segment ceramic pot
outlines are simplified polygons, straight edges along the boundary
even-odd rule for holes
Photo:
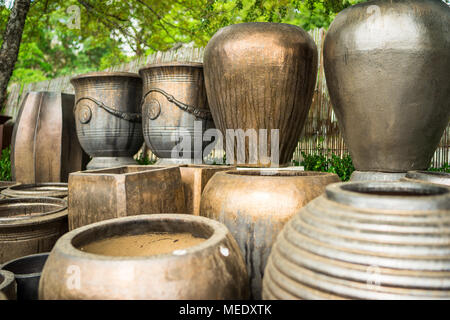
[[[1,191],[2,195],[8,198],[39,198],[44,197],[59,198],[63,198],[67,197],[68,193],[68,183],[41,183],[39,184],[16,184],[9,187]]]
[[[207,44],[204,55],[204,64],[206,88],[211,111],[216,127],[221,130],[227,146],[227,162],[256,167],[286,165],[290,162],[305,122],[311,103],[316,80],[318,55],[316,46],[311,36],[301,28],[287,24],[254,22],[231,25],[219,30]],[[226,129],[242,129],[244,134],[249,130],[259,137],[258,141],[267,141],[267,149],[264,153],[256,141],[253,146],[260,150],[252,151],[249,139],[245,142],[245,149],[238,146],[239,140],[233,145],[234,136],[226,137]],[[266,137],[258,130],[267,129]],[[239,159],[238,154],[242,150],[243,158]],[[278,128],[278,138],[273,130]]]
[[[93,158],[87,165],[87,169],[98,169],[133,164],[137,163],[132,157],[136,154],[143,144],[141,112],[139,104],[139,100],[142,94],[142,81],[137,74],[122,72],[96,72],[77,76],[70,80],[75,90],[75,118],[77,135],[83,149]]]
[[[325,194],[312,201],[285,225],[272,249],[263,280],[263,299],[450,299],[450,281],[448,276],[450,269],[450,229],[446,227],[450,222],[450,188],[426,183],[398,182],[352,182],[327,185]]]
[[[442,172],[420,171],[412,171],[408,172],[403,180],[406,181],[425,182],[437,184],[441,185],[445,185],[450,187],[450,173]]]
[[[39,298],[44,299],[168,299],[248,299],[248,280],[244,261],[236,243],[225,226],[215,221],[198,216],[171,214],[154,214],[120,218],[100,222],[76,229],[61,237],[50,254],[42,274],[39,289]],[[103,246],[114,236],[116,240],[126,236],[143,236],[162,232],[170,242],[165,251],[158,254],[147,253],[142,256],[135,255],[148,248],[143,241],[136,241],[136,245],[139,249],[116,241],[113,252],[123,251],[126,255],[119,254],[112,257],[105,246],[87,249],[93,243],[104,240]],[[183,233],[193,237],[201,238],[201,242],[194,245],[171,241],[176,233]]]
[[[450,7],[442,1],[426,0],[398,0],[394,1],[376,0],[358,4],[341,11],[330,26],[324,42],[324,65],[327,84],[333,108],[356,169],[360,171],[391,172],[406,172],[412,170],[426,170],[429,165],[434,152],[450,119],[450,29]]]
[[[239,171],[229,171],[216,173],[207,184],[202,195],[200,215],[217,220],[225,224],[238,243],[245,259],[250,279],[250,283],[253,299],[261,299],[262,281],[265,266],[273,243],[286,222],[306,204],[324,192],[326,185],[339,181],[338,176],[331,173],[296,171],[279,171],[275,172],[255,171]]]

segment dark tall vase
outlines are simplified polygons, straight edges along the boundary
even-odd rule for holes
[[[295,149],[310,107],[317,74],[317,48],[312,38],[302,29],[296,26],[278,23],[257,23],[236,24],[222,28],[209,41],[204,53],[204,64],[206,88],[211,111],[216,126],[225,137],[226,129],[241,129],[245,132],[249,129],[254,129],[258,135],[260,129],[267,129],[267,153],[254,155],[250,150],[248,140],[245,146],[245,161],[237,159],[237,165],[272,166],[288,164]],[[270,159],[273,144],[278,144],[276,140],[272,141],[271,129],[279,129],[279,159]],[[266,138],[263,133],[259,138],[263,140]],[[230,139],[226,139],[226,143],[230,144]],[[227,160],[231,163],[227,152]]]
[[[410,170],[422,170],[427,168],[444,130],[448,124],[450,114],[450,9],[443,1],[421,0],[403,0],[387,1],[379,0],[359,4],[342,11],[331,24],[324,43],[324,63],[326,78],[331,100],[355,166],[358,171],[354,176],[359,180],[382,180],[397,179]],[[364,174],[359,171],[384,172],[386,174]]]

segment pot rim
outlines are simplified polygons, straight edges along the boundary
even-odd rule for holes
[[[67,196],[68,192],[68,183],[60,183],[54,182],[56,183],[44,183],[28,184],[24,184],[18,183],[8,187],[1,192],[2,195],[13,198],[18,197],[26,197],[24,198],[33,197],[46,197],[41,195],[44,193],[52,193],[47,196],[53,198],[59,196]],[[59,189],[54,190],[32,191],[27,191],[28,188],[38,188],[40,187],[62,187]],[[62,189],[65,188],[65,190]]]
[[[185,257],[217,245],[224,240],[229,232],[226,226],[217,221],[205,217],[186,214],[165,213],[163,214],[147,214],[110,219],[83,226],[68,232],[58,239],[54,247],[55,249],[64,248],[63,254],[84,259],[92,259],[106,261],[145,261],[158,260],[166,258],[181,257]],[[207,226],[211,228],[212,232],[211,236],[200,243],[182,250],[184,253],[179,255],[172,252],[168,253],[145,256],[112,256],[90,253],[79,249],[72,243],[77,238],[88,232],[93,232],[97,229],[105,228],[109,225],[139,221],[141,220],[170,221],[171,223],[178,222],[196,222]],[[125,232],[122,236],[126,236]]]
[[[80,171],[75,172],[71,173],[77,176],[115,176],[113,177],[120,176],[126,176],[140,174],[144,172],[168,169],[171,169],[171,167],[161,166],[153,164],[154,165],[141,165],[138,164],[134,165],[124,165],[113,167],[97,169],[92,169]],[[133,172],[123,173],[107,172],[103,171],[108,171],[115,170],[123,168],[127,168],[130,167],[148,167],[144,170]]]
[[[423,182],[395,181],[358,181],[354,182],[346,182],[334,183],[327,186],[325,190],[325,195],[327,199],[341,204],[363,209],[374,209],[404,211],[413,211],[446,210],[450,210],[450,188],[446,186]],[[411,193],[411,195],[381,195],[376,193],[378,192],[407,193]]]
[[[155,63],[149,64],[139,69],[139,73],[141,76],[141,72],[151,69],[169,67],[186,67],[199,68],[203,68],[203,64],[202,62],[184,61],[174,61],[170,62],[165,62]]]
[[[8,261],[1,265],[0,266],[0,271],[4,270],[13,274],[15,278],[20,279],[24,279],[36,277],[40,276],[42,272],[45,262],[42,268],[41,272],[28,273],[15,273],[11,271],[4,269],[6,267],[11,264],[18,262],[16,261],[27,260],[41,257],[42,256],[49,256],[50,252],[43,252],[45,253],[40,253],[28,255],[16,258]]]
[[[416,170],[414,171],[408,171],[405,177],[407,179],[409,179],[417,181],[437,184],[446,185],[450,186],[450,173],[444,172],[429,171],[421,170]]]
[[[50,197],[30,197],[26,198],[9,198],[0,200],[0,208],[3,204],[26,203],[42,203],[42,201],[46,201],[45,204],[49,203],[50,204],[58,205],[60,208],[47,212],[42,212],[37,214],[25,216],[15,217],[16,216],[8,217],[0,217],[0,229],[4,227],[17,226],[35,224],[39,224],[48,222],[52,220],[56,220],[64,217],[68,215],[67,206],[67,202],[65,199]]]
[[[7,287],[14,281],[15,281],[15,275],[11,272],[7,270],[2,270],[0,267],[0,274],[3,278],[3,280],[4,281],[0,282],[0,291],[1,293],[3,289]]]
[[[336,174],[328,172],[311,171],[293,170],[277,170],[275,167],[274,170],[265,170],[267,168],[263,168],[264,170],[228,170],[220,172],[218,174],[257,178],[271,178],[275,179],[286,178],[301,178],[306,179],[322,177],[328,177],[337,176]],[[273,174],[275,170],[276,174]]]
[[[126,77],[136,79],[141,79],[141,78],[138,73],[126,72],[112,72],[102,71],[99,71],[95,72],[91,72],[78,75],[71,78],[70,81],[73,84],[74,81],[91,78],[98,78],[117,77]]]

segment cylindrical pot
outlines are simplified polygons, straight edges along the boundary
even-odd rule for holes
[[[427,0],[402,0],[390,1],[376,0],[355,5],[340,12],[329,28],[324,43],[324,65],[327,83],[332,104],[355,167],[358,171],[404,172],[427,169],[431,159],[450,118],[450,29],[450,7],[441,1]]]
[[[16,300],[16,284],[15,280],[14,275],[13,273],[5,270],[0,270],[0,300],[12,300]]]
[[[351,182],[328,185],[324,195],[312,201],[288,222],[280,233],[270,255],[263,280],[263,299],[450,299],[450,251],[449,247],[450,239],[450,188],[426,183],[396,182]]]
[[[76,135],[75,122],[73,113],[74,109],[74,95],[54,92],[28,92],[20,108],[12,135],[11,164],[12,178],[19,183],[67,182],[69,173],[75,171],[84,170],[89,157],[82,149]]]
[[[214,127],[207,100],[203,72],[203,64],[191,62],[174,62],[168,63],[153,64],[139,70],[143,83],[142,114],[143,131],[146,144],[159,159],[157,164],[179,164],[194,163],[194,158],[200,160],[196,163],[201,163],[203,159],[203,150],[206,146],[203,142],[203,132],[209,128]],[[200,143],[194,143],[195,138]]]
[[[0,263],[31,254],[46,252],[50,251],[58,238],[68,230],[67,215],[67,201],[62,199],[54,198],[15,198],[0,200]]]
[[[425,182],[437,184],[441,185],[445,185],[450,187],[450,173],[443,172],[421,171],[411,171],[406,174],[406,177],[402,180],[406,181]]]
[[[1,270],[6,270],[13,273],[17,284],[17,300],[38,300],[38,288],[42,270],[48,257],[48,253],[40,253],[19,258],[8,262],[1,266]]]
[[[338,176],[333,173],[289,171],[281,171],[268,173],[248,170],[249,171],[230,171],[216,173],[207,184],[202,195],[200,210],[200,215],[220,221],[226,225],[239,245],[245,259],[250,280],[252,298],[261,300],[262,280],[265,266],[273,243],[286,222],[301,208],[310,201],[324,192],[326,185],[339,181]]]
[[[39,295],[41,299],[178,299],[248,299],[248,280],[244,261],[236,243],[225,226],[215,221],[201,217],[181,214],[153,214],[113,219],[92,224],[73,230],[59,239],[49,256],[41,277]],[[196,239],[195,243],[180,238],[180,234]],[[149,241],[139,237],[162,237]],[[124,240],[131,237],[136,240]],[[156,252],[158,245],[161,250]]]
[[[259,137],[258,141],[268,142],[265,154],[260,148],[261,144],[253,139],[253,145],[259,152],[251,152],[250,139],[245,142],[245,160],[239,159],[238,140],[234,146],[234,159],[230,159],[234,139],[226,138],[227,150],[227,161],[232,164],[235,159],[238,165],[257,166],[255,167],[268,166],[287,165],[291,159],[305,122],[311,103],[316,80],[318,55],[316,46],[311,36],[299,27],[287,24],[254,22],[231,25],[221,29],[211,38],[206,47],[204,57],[205,80],[208,99],[215,124],[221,131],[225,140],[227,129],[243,130],[241,133],[253,133]],[[279,141],[279,158],[275,157]],[[267,129],[266,135],[258,130]]]
[[[63,198],[67,197],[68,193],[68,183],[41,183],[39,184],[17,184],[9,187],[0,192],[2,195],[9,198],[39,198],[44,197],[59,198]]]
[[[122,72],[94,72],[72,78],[71,82],[75,90],[75,119],[78,138],[83,149],[93,158],[87,165],[87,169],[96,169],[133,164],[137,163],[132,157],[137,153],[143,143],[141,119],[141,112],[139,103],[142,92],[142,81],[137,74]]]

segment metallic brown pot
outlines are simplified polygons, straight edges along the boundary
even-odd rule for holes
[[[2,270],[6,270],[13,273],[14,275],[17,286],[17,300],[38,300],[38,288],[42,270],[48,257],[49,253],[42,253],[38,254],[35,254],[22,257],[6,262],[1,268]]]
[[[450,7],[441,1],[425,0],[407,0],[387,1],[377,0],[358,4],[340,12],[329,28],[324,43],[324,63],[326,78],[332,104],[356,169],[362,171],[402,172],[427,169],[431,159],[450,117],[450,33],[448,27],[450,23]]]
[[[419,171],[411,171],[406,174],[406,177],[402,180],[406,181],[419,182],[425,182],[437,184],[441,185],[445,185],[450,187],[450,173],[442,172]]]
[[[43,198],[21,198],[0,200],[0,264],[22,256],[50,251],[58,238],[68,230],[67,225],[67,202],[62,199],[41,197]]]
[[[0,300],[16,300],[16,284],[15,280],[14,275],[13,273],[5,270],[0,270]]]
[[[39,184],[16,184],[5,189],[1,191],[2,195],[9,198],[39,198],[43,197],[60,198],[65,198],[68,194],[68,183],[41,183]]]
[[[351,182],[334,184],[327,186],[325,195],[313,200],[285,225],[272,249],[263,280],[263,299],[450,299],[450,245],[450,188],[431,184],[404,182]]]
[[[167,213],[186,213],[183,186],[179,167],[166,168],[155,166],[136,166],[138,165],[103,169],[82,171],[71,174],[69,178],[69,195],[68,199],[69,209],[69,226],[70,230],[92,223],[108,219],[144,214]]]
[[[243,259],[236,242],[224,225],[212,220],[197,216],[172,214],[157,214],[128,217],[104,221],[79,228],[68,233],[59,239],[46,262],[41,278],[39,293],[40,299],[201,299],[248,299],[248,280]],[[79,249],[97,240],[128,235],[141,235],[155,232],[179,233],[184,232],[206,239],[205,241],[182,250],[176,250],[170,253],[146,256],[109,256],[91,253]]]
[[[125,165],[137,163],[131,157],[137,153],[143,143],[141,119],[141,112],[139,104],[139,100],[142,94],[142,82],[138,74],[122,72],[96,72],[82,75],[72,78],[71,82],[75,90],[75,112],[77,136],[83,149],[93,158],[87,165],[87,169],[95,169]]]
[[[194,138],[202,140],[204,131],[214,127],[207,100],[205,88],[202,63],[186,62],[174,62],[170,63],[153,64],[138,70],[143,80],[142,117],[144,137],[147,145],[156,156],[160,158],[156,164],[194,163],[194,157],[199,159],[201,164],[203,149],[206,145],[202,141],[195,155]],[[177,152],[173,154],[174,147],[185,142],[182,156]],[[194,121],[198,121],[197,126],[194,125]]]
[[[310,201],[323,193],[326,185],[339,181],[338,176],[332,173],[284,171],[273,172],[269,175],[258,171],[229,171],[216,173],[208,183],[203,192],[202,196],[200,214],[224,223],[237,241],[246,261],[253,298],[261,299],[262,281],[265,266],[272,246],[279,232],[287,221],[301,208]]]
[[[76,136],[73,112],[74,104],[74,95],[52,92],[28,92],[20,109],[13,131],[11,158],[13,180],[22,183],[61,182],[67,182],[69,172],[83,170],[87,162],[88,158],[81,148]]]
[[[271,152],[271,129],[279,129],[279,164],[284,165],[289,163],[298,141],[310,107],[316,81],[318,53],[313,39],[302,29],[296,26],[278,23],[265,23],[258,22],[231,25],[220,29],[209,41],[205,50],[204,58],[205,80],[208,99],[216,127],[226,136],[226,129],[255,129],[258,135],[260,129],[267,129],[267,154]],[[271,165],[269,159],[258,157],[258,163],[253,164],[258,167]],[[246,161],[237,165],[250,165],[249,145],[247,140],[246,145]]]

